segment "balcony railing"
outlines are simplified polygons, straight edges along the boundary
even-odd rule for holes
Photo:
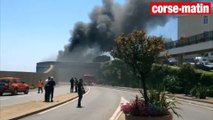
[[[178,40],[170,42],[165,43],[165,49],[170,49],[174,48],[181,47],[185,46],[199,43],[209,41],[213,41],[213,31],[207,31],[209,32],[205,32],[201,34],[193,35],[195,36],[186,37],[182,37]]]

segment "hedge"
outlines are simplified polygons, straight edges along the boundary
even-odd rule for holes
[[[200,70],[194,69],[192,65],[186,64],[180,67],[175,66],[171,66],[159,64],[155,64],[152,66],[152,70],[151,73],[147,76],[149,76],[146,80],[149,86],[158,86],[158,85],[163,83],[165,85],[166,89],[174,93],[182,93],[189,94],[192,89],[199,84],[208,88],[208,95],[212,96],[213,94],[213,72],[211,72]],[[139,87],[138,80],[135,78],[133,73],[130,67],[126,65],[123,61],[118,60],[114,60],[112,61],[106,62],[106,63],[102,65],[100,73],[101,73],[100,76],[101,80],[99,82],[103,84],[107,84],[124,86],[133,87]]]
[[[152,68],[152,71],[149,76],[150,76],[148,80],[153,81],[158,81],[162,82],[166,75],[167,77],[167,75],[178,76],[180,79],[182,75],[181,76],[181,71],[180,67],[174,66],[162,65],[158,64],[154,64]],[[195,83],[201,83],[202,85],[209,86],[213,85],[213,72],[211,72],[200,70],[196,70],[195,68],[194,73],[194,75],[192,76],[188,76],[191,77],[186,79],[188,79],[195,78],[193,79],[197,82]],[[187,71],[190,72],[192,71]]]
[[[193,66],[188,65],[184,65],[180,67],[174,66],[162,65],[158,64],[154,64],[152,68],[152,71],[149,76],[150,76],[148,80],[147,81],[150,85],[154,86],[159,84],[164,83],[165,86],[168,91],[175,93],[182,93],[189,94],[191,90],[194,87],[199,84],[208,88],[208,93],[207,95],[211,96],[213,95],[212,90],[213,92],[213,72],[211,72],[200,70],[194,69]]]

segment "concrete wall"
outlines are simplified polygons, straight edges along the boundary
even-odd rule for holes
[[[97,75],[100,70],[101,63],[90,63],[72,62],[41,62],[37,64],[37,69],[38,71],[36,73],[32,72],[26,72],[8,71],[0,71],[0,77],[18,77],[22,79],[25,82],[32,85],[37,86],[37,82],[39,79],[46,80],[49,76],[53,76],[56,82],[61,82],[59,81],[67,82],[69,81],[71,77],[82,78],[84,74],[91,74],[95,76],[97,79]]]
[[[59,63],[54,65],[54,76],[56,77],[57,81],[66,81],[70,80],[71,77],[75,77],[79,79],[80,78],[84,78],[82,77],[86,74],[91,74],[95,76],[97,79],[98,75],[99,70],[100,72],[100,67],[101,63],[89,63],[73,62],[61,62]]]
[[[72,62],[62,62],[46,61],[48,62],[43,62],[37,63],[37,71],[36,73],[32,72],[26,72],[8,71],[0,71],[0,77],[18,77],[22,79],[25,82],[31,85],[37,86],[37,83],[39,79],[46,80],[49,76],[53,76],[56,82],[64,81],[68,82],[72,76],[73,77],[82,78],[84,74],[91,74],[97,77],[97,75],[100,70],[101,63],[90,63]]]
[[[52,61],[47,61],[43,62],[38,62],[36,65],[36,72],[39,73],[44,73],[48,71],[49,68],[50,70],[51,65],[53,65],[57,63],[58,62]]]
[[[95,76],[97,79],[101,64],[100,62],[93,62],[89,63],[85,62],[67,62],[49,61],[45,61],[47,62],[43,62],[37,63],[37,72],[39,73],[44,72],[49,70],[47,69],[52,67],[50,66],[53,66],[51,71],[52,73],[51,77],[52,76],[54,77],[56,82],[67,82],[69,81],[71,77],[75,77],[79,79],[79,78],[83,78],[84,74],[91,74]]]

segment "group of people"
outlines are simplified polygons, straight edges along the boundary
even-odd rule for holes
[[[48,77],[48,79],[44,82],[46,82],[44,87],[45,89],[45,102],[53,102],[54,91],[54,87],[56,84],[53,78],[54,77]]]
[[[53,102],[54,91],[54,87],[56,84],[53,78],[54,77],[48,77],[46,81],[45,82],[45,86],[42,81],[43,80],[39,80],[38,83],[38,95],[40,92],[43,93],[43,85],[45,90],[44,101],[47,102]]]
[[[71,85],[70,89],[70,93],[75,92],[77,92],[77,88],[78,82],[77,78],[73,78],[73,76],[70,80],[70,85]]]
[[[47,102],[53,102],[54,91],[54,87],[56,84],[53,78],[54,77],[47,77],[49,78],[45,81],[45,85],[42,81],[43,80],[39,80],[38,83],[38,94],[41,93],[43,93],[43,85],[45,90],[44,101]],[[83,95],[85,92],[85,90],[83,86],[83,79],[76,80],[78,79],[76,78],[71,78],[70,81],[70,86],[71,84],[70,90],[71,94],[73,92],[77,92],[78,94],[78,102],[77,107],[79,108],[83,107],[81,105],[81,101],[83,97]]]

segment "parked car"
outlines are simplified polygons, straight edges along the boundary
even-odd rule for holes
[[[17,92],[24,92],[24,94],[28,94],[29,90],[29,85],[23,82],[23,80],[22,82],[20,78],[12,77],[2,77],[4,78],[0,78],[0,95],[3,95],[3,93],[12,93],[10,94],[15,95],[19,93]]]
[[[211,63],[212,61],[213,63],[213,52],[208,52],[204,54],[204,57],[207,57]]]
[[[201,64],[206,65],[210,63],[208,58],[206,57],[202,57],[198,56],[200,57],[195,57],[194,62],[195,60],[195,64]]]
[[[195,66],[196,68],[208,71],[212,71],[213,69],[213,64],[208,61],[210,60],[206,57],[195,57]]]
[[[167,58],[169,59],[164,59],[163,62],[165,64],[174,66],[178,64],[178,61],[174,58]]]

